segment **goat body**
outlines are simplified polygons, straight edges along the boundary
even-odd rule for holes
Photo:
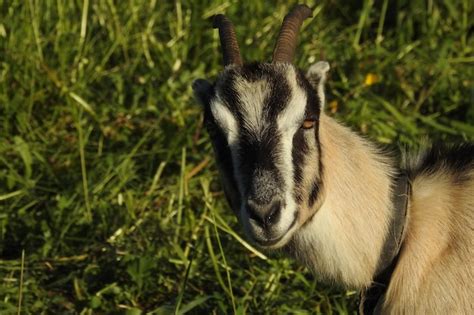
[[[431,148],[405,160],[401,165],[369,141],[353,132],[324,113],[324,84],[329,66],[327,62],[317,62],[305,74],[289,62],[294,52],[289,48],[277,56],[284,59],[270,63],[242,63],[231,24],[225,17],[220,16],[218,21],[230,40],[222,40],[226,67],[213,84],[199,79],[193,85],[197,97],[204,107],[206,125],[212,141],[226,196],[249,239],[262,248],[283,250],[310,268],[317,276],[350,288],[367,290],[387,266],[391,267],[384,295],[370,311],[395,314],[474,313],[474,145],[463,145],[447,149]],[[401,221],[399,207],[393,198],[397,188],[397,179],[400,172],[405,173],[410,189]],[[281,30],[285,41],[295,40],[295,22],[290,31]],[[396,244],[396,254],[387,256],[386,244]],[[290,14],[292,18],[305,18],[309,13],[303,9],[303,14]],[[393,225],[404,231],[401,235],[394,235]]]

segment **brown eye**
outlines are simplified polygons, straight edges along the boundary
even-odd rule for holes
[[[302,127],[304,129],[309,129],[313,128],[315,124],[315,120],[306,119],[308,120],[304,120]]]

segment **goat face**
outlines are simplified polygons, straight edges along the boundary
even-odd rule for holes
[[[219,76],[214,84],[200,79],[193,84],[196,96],[204,108],[205,123],[212,142],[227,199],[249,238],[262,247],[277,248],[287,243],[293,234],[314,212],[320,202],[322,167],[320,160],[321,153],[318,136],[318,121],[324,102],[323,84],[329,65],[325,62],[319,62],[312,66],[306,75],[288,63],[257,63],[240,66],[227,66]]]

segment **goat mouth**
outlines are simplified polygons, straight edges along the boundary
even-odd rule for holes
[[[294,219],[288,228],[284,233],[277,237],[264,240],[260,240],[254,239],[258,246],[265,248],[280,247],[284,245],[284,244],[278,245],[280,246],[274,246],[276,245],[284,238],[288,235],[288,234],[293,228],[297,221],[296,215]]]

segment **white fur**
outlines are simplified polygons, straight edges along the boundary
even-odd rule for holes
[[[282,136],[281,149],[281,158],[278,167],[284,178],[285,184],[285,198],[286,206],[281,213],[281,219],[279,223],[279,229],[283,232],[287,231],[294,219],[297,208],[297,204],[293,197],[294,185],[294,174],[292,153],[293,145],[293,137],[300,127],[304,117],[307,99],[303,90],[297,85],[296,72],[292,67],[288,67],[286,77],[291,89],[291,97],[288,105],[284,111],[277,117],[278,129]],[[278,247],[285,243],[291,236],[294,230],[286,232],[286,237],[272,247]]]
[[[242,78],[238,78],[235,82],[234,87],[237,92],[238,90],[242,114],[244,121],[245,128],[251,131],[258,141],[265,127],[265,120],[263,116],[262,105],[268,93],[269,88],[266,80],[261,80],[254,82],[247,81]]]
[[[320,136],[324,174],[323,180],[325,193],[325,197],[320,208],[312,220],[296,232],[295,240],[299,249],[297,256],[314,271],[323,278],[330,279],[348,287],[359,288],[369,286],[375,271],[384,240],[382,236],[386,233],[391,216],[390,187],[390,178],[392,171],[389,161],[381,161],[372,147],[364,140],[322,113],[320,120]],[[372,199],[370,203],[366,202],[368,198]]]
[[[227,107],[222,104],[222,100],[218,94],[216,98],[210,105],[212,114],[214,118],[219,125],[225,132],[227,139],[229,145],[231,146],[237,141],[239,131],[237,122],[235,118],[231,112]]]
[[[221,96],[218,93],[215,100],[210,104],[212,113],[214,118],[224,132],[226,136],[229,148],[230,148],[232,160],[233,165],[238,165],[240,160],[238,153],[239,142],[238,144],[239,130],[237,120],[229,109],[223,103]],[[239,193],[241,200],[243,196],[242,192],[244,191],[243,182],[241,175],[237,168],[234,167],[234,176],[237,182]]]
[[[327,77],[327,73],[330,69],[329,63],[325,61],[321,61],[314,64],[309,68],[307,72],[307,76],[311,81],[316,81],[314,85],[317,85],[317,93],[320,101],[321,109],[325,108],[325,100],[324,85]]]

